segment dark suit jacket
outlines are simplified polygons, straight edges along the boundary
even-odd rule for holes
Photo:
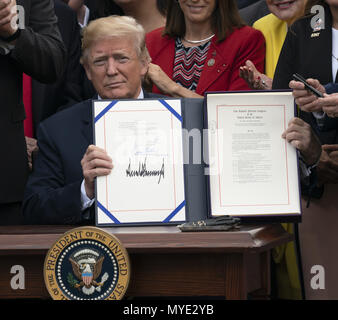
[[[23,206],[23,212],[27,223],[40,224],[82,224],[81,199],[80,187],[83,180],[81,162],[82,158],[88,146],[93,143],[92,112],[92,100],[87,100],[72,107],[57,113],[40,124],[38,132],[38,139],[39,151],[35,161],[33,171],[30,176],[26,188]],[[160,97],[157,95],[144,93],[145,98]],[[94,216],[92,207],[91,212],[92,219]],[[84,223],[92,223],[93,219]]]
[[[292,73],[298,73],[307,78],[317,78],[321,83],[326,84],[334,81],[332,77],[332,20],[330,10],[325,5],[325,28],[315,33],[311,26],[311,16],[300,19],[293,24],[288,32],[280,54],[279,60],[275,72],[273,82],[273,89],[289,89],[289,83],[292,79]],[[328,144],[333,144],[338,142],[337,129],[324,132],[317,132],[322,142]],[[301,117],[310,124],[316,131],[317,127],[315,121],[311,113],[301,112]]]
[[[63,75],[58,81],[52,84],[44,84],[36,80],[32,80],[32,102],[34,129],[36,131],[38,123],[60,110],[73,105],[84,100],[82,92],[82,79],[84,70],[80,64],[81,50],[81,45],[80,28],[77,21],[76,13],[67,5],[60,0],[54,0],[55,8],[55,13],[57,17],[59,30],[67,51],[67,61]]]
[[[56,18],[54,13],[52,0],[17,0],[17,4],[23,6],[25,10],[25,29],[23,29],[20,36],[16,41],[15,47],[10,54],[4,56],[0,54],[0,134],[2,141],[2,154],[0,158],[1,175],[0,184],[0,203],[18,202],[22,200],[24,187],[28,173],[27,152],[23,129],[23,121],[25,117],[25,113],[22,98],[22,73],[24,72],[42,82],[51,82],[56,81],[59,76],[61,76],[65,62],[65,49],[58,30]]]

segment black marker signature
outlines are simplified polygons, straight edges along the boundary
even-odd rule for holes
[[[162,176],[164,180],[164,174],[165,170],[164,165],[164,159],[163,157],[163,162],[161,167],[160,170],[147,170],[146,163],[147,157],[146,159],[145,157],[144,162],[139,161],[139,166],[137,170],[131,170],[131,161],[129,161],[129,165],[127,169],[126,170],[126,176],[129,177],[144,177],[142,178],[149,176],[159,176],[158,185],[161,181]]]

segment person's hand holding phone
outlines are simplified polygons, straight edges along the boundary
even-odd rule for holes
[[[313,86],[304,78],[300,75],[296,73],[297,74],[293,74],[293,76],[294,80],[298,81],[302,83],[303,83],[305,89],[309,91],[318,97],[323,97],[323,93],[319,90],[318,90]]]
[[[319,100],[317,95],[313,93],[313,91],[308,90],[304,82],[292,80],[289,84],[289,86],[293,91],[293,95],[295,99],[296,104],[304,111],[309,112],[322,112],[322,107],[318,103]],[[318,80],[310,78],[306,80],[307,85],[313,88],[318,92],[324,95],[326,91],[324,87],[320,83]]]

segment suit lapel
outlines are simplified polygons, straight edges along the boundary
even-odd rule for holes
[[[41,116],[43,104],[42,97],[43,97],[45,93],[44,91],[45,87],[38,82],[36,80],[32,79],[32,108],[33,118],[34,130],[36,131],[38,124],[41,120]]]
[[[320,67],[320,70],[317,70],[323,75],[322,77],[329,80],[329,82],[333,82],[336,80],[332,78],[332,19],[329,8],[325,14],[325,29],[320,31],[319,42],[317,46],[318,50],[319,49],[318,53],[318,57],[321,61],[325,61],[325,63],[319,63]]]
[[[154,94],[151,94],[146,91],[143,89],[144,97],[145,98],[158,98],[156,97],[160,98],[162,96],[158,95],[158,96]]]
[[[81,117],[82,127],[81,132],[85,139],[88,144],[93,144],[93,128],[92,121],[93,123],[92,114],[92,99],[90,99],[84,102],[84,104],[83,109],[81,113]]]
[[[328,70],[324,70],[330,75],[332,75],[332,17],[330,11],[331,10],[327,10],[326,15],[326,22],[327,26],[326,27],[326,32],[322,35],[324,35],[324,48],[326,49],[325,54],[326,55],[321,58],[325,61],[329,61],[331,63],[326,63],[325,65],[327,69]],[[336,81],[333,78],[331,82],[332,82]]]

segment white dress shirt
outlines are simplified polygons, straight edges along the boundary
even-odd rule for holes
[[[85,8],[85,14],[83,23],[79,22],[78,22],[81,29],[82,29],[88,25],[90,12],[89,8],[86,5]]]

